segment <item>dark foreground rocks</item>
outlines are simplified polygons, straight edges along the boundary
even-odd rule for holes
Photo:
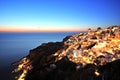
[[[97,30],[93,30],[89,29],[86,33],[82,33],[71,35],[73,36],[68,36],[65,38],[64,38],[62,42],[54,42],[44,43],[38,47],[30,51],[29,55],[28,55],[17,62],[16,62],[12,65],[17,65],[18,67],[12,72],[17,72],[19,73],[16,78],[18,80],[120,80],[120,55],[120,27],[118,26],[111,26],[105,29],[98,28]]]

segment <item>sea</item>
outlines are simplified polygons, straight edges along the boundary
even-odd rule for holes
[[[20,59],[25,56],[29,54],[29,50],[36,48],[36,47],[41,45],[42,43],[53,42],[61,42],[63,39],[64,38],[67,36],[69,36],[80,32],[44,32],[34,33],[36,32],[32,33],[16,33],[18,32],[14,33],[16,32],[12,33],[0,32],[0,80],[14,80],[15,74],[10,72],[12,72],[12,71],[15,67],[10,64],[17,61]]]

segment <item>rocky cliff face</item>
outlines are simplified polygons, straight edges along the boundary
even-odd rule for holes
[[[45,43],[34,49],[30,51],[29,55],[28,55],[17,62],[16,62],[12,65],[17,65],[18,67],[12,72],[18,72],[18,70],[20,74],[18,75],[16,79],[19,80],[120,80],[120,76],[119,78],[120,72],[120,26],[111,26],[105,29],[97,28],[99,29],[95,30],[87,29],[89,30],[85,33],[81,33],[72,35],[73,36],[68,36],[65,38],[64,38],[62,42],[53,42]]]

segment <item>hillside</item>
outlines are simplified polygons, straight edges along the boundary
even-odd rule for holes
[[[111,26],[102,30],[100,27],[96,30],[88,29],[89,30],[85,33],[73,34],[75,35],[68,36],[65,38],[64,38],[62,42],[54,42],[44,43],[36,48],[31,50],[30,50],[29,54],[20,60],[14,63],[13,65],[17,65],[17,69],[16,69],[12,72],[17,72],[21,75],[17,75],[16,79],[19,80],[120,80],[120,55],[120,26]]]

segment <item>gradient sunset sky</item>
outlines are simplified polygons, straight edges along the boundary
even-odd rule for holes
[[[34,32],[45,31],[83,31],[89,28],[89,27],[91,28],[104,27],[112,25],[120,25],[120,0],[0,0],[0,32],[23,32],[30,31]]]

